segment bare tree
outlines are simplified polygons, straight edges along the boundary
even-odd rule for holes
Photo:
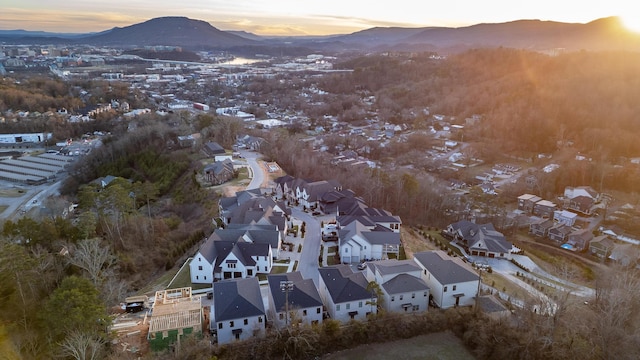
[[[117,263],[117,257],[113,254],[108,246],[104,246],[98,238],[84,240],[79,242],[77,247],[73,250],[72,254],[68,259],[69,263],[85,271],[88,277],[96,287],[100,288],[106,279],[114,274]]]
[[[103,356],[102,352],[105,344],[103,339],[97,335],[79,331],[75,330],[68,335],[67,335],[61,345],[62,356],[70,357],[76,360],[94,360],[101,359]]]

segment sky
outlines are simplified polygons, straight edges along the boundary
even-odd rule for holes
[[[460,27],[483,23],[497,23],[525,19],[533,19],[574,23],[586,23],[603,17],[620,16],[627,25],[640,31],[640,15],[636,15],[635,2],[629,0],[585,1],[565,0],[447,0],[441,1],[411,0],[247,0],[67,0],[0,0],[0,29],[5,30],[19,29],[37,31],[76,33],[96,32],[139,23],[153,18],[167,16],[183,16],[204,21],[221,30],[242,30],[261,35],[273,35],[288,36],[344,34],[378,26],[420,27],[433,26]]]

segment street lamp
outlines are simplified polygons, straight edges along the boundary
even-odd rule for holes
[[[285,294],[285,323],[288,327],[289,307],[288,296],[289,292],[293,290],[294,286],[293,281],[287,280],[283,280],[285,281],[280,281],[280,288]]]

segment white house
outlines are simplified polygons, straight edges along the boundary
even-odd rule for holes
[[[339,321],[346,322],[352,319],[359,320],[365,320],[367,315],[377,313],[374,294],[368,287],[368,282],[363,273],[359,272],[354,273],[350,266],[346,265],[335,265],[337,266],[324,267],[319,269],[319,293],[330,317]]]
[[[267,274],[271,271],[273,264],[273,255],[269,243],[258,243],[248,242],[240,236],[236,240],[230,241],[224,240],[216,237],[214,232],[201,247],[189,264],[191,281],[193,283],[198,283],[209,284],[216,280],[238,278],[244,278],[253,277],[260,273]]]
[[[428,310],[429,298],[429,288],[425,281],[421,278],[422,269],[412,260],[382,260],[384,261],[366,262],[367,266],[366,277],[369,282],[374,281],[379,285],[382,291],[384,300],[381,304],[386,311],[391,312],[420,312]]]
[[[577,218],[577,214],[566,210],[558,210],[554,211],[554,216],[553,218],[554,222],[562,224],[569,226],[573,226],[574,225]]]
[[[471,306],[475,304],[475,299],[478,293],[480,277],[471,266],[458,257],[451,257],[443,250],[414,253],[414,260],[422,270],[422,278],[430,288],[430,294],[435,305],[444,309],[456,306]]]
[[[382,226],[369,227],[357,220],[350,223],[345,227],[338,231],[340,259],[344,263],[356,263],[368,260],[379,260],[388,258],[389,253],[398,254],[401,243],[400,238],[400,234]]]
[[[213,311],[214,316],[211,320],[210,328],[217,340],[218,344],[224,344],[229,343],[235,340],[245,340],[255,336],[264,336],[266,325],[266,317],[264,305],[261,294],[259,283],[257,278],[227,280],[214,283],[213,288]]]
[[[267,278],[269,286],[269,303],[268,318],[276,327],[281,328],[293,322],[297,322],[309,324],[317,324],[322,322],[323,316],[323,304],[318,291],[312,279],[303,279],[301,273],[297,271],[289,273],[269,275]]]

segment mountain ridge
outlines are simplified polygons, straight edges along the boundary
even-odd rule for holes
[[[479,47],[510,47],[537,50],[561,49],[572,50],[623,50],[640,51],[640,35],[625,29],[618,17],[600,18],[585,24],[527,19],[498,23],[481,23],[463,27],[375,27],[347,34],[316,36],[297,36],[277,37],[261,36],[245,31],[223,31],[205,21],[179,16],[160,17],[123,27],[117,27],[97,33],[77,34],[63,34],[17,30],[0,30],[0,41],[32,44],[41,41],[109,46],[179,46],[188,49],[226,49],[248,47],[288,46],[330,51],[360,50],[365,51],[429,51],[456,52]]]

